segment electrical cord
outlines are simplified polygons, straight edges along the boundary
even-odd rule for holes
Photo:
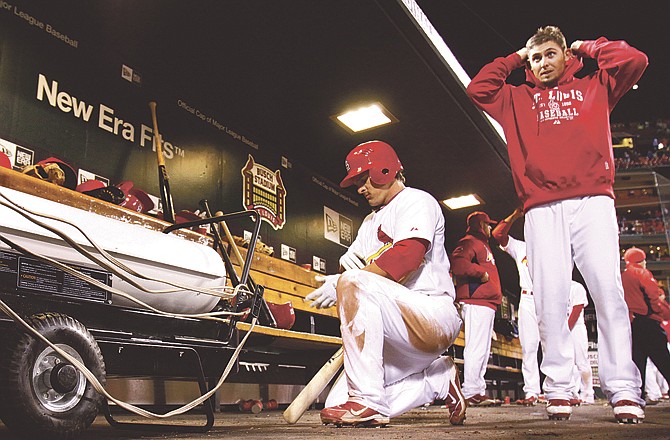
[[[224,383],[238,358],[240,353],[257,322],[257,317],[253,318],[250,327],[236,348],[232,356],[221,375],[215,387],[210,390],[206,393],[181,407],[164,414],[157,414],[120,400],[114,397],[106,391],[104,387],[93,373],[80,361],[55,345],[31,326],[10,308],[4,301],[0,300],[0,311],[2,311],[27,330],[34,336],[42,341],[73,365],[79,370],[100,394],[110,401],[122,408],[146,418],[158,419],[162,419],[185,413],[210,398]]]
[[[32,211],[20,205],[13,201],[0,191],[0,196],[8,202],[8,204],[0,200],[0,205],[12,210],[29,221],[55,234],[61,238],[79,253],[100,266],[108,270],[138,289],[148,293],[155,294],[173,293],[185,290],[216,296],[227,298],[231,298],[233,295],[226,295],[212,288],[208,289],[204,289],[192,286],[186,286],[175,282],[149,277],[138,272],[119,261],[102,248],[93,240],[78,226],[64,219],[46,214]],[[64,223],[74,228],[81,233],[84,238],[106,259],[114,266],[111,266],[100,259],[80,245],[64,232],[56,228],[34,218],[31,215],[45,218]],[[148,289],[114,268],[115,266],[134,276],[145,280],[158,282],[176,287],[181,290],[170,289],[162,290],[156,290]]]

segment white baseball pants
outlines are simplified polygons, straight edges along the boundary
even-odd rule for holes
[[[326,407],[344,403],[348,399],[355,400],[385,415],[394,416],[438,398],[446,397],[448,390],[448,361],[439,357],[454,341],[459,333],[462,323],[455,306],[453,298],[447,295],[429,296],[414,292],[393,281],[372,273],[360,270],[349,270],[342,274],[337,285],[338,304],[344,353],[344,365],[346,376],[346,387],[341,383],[333,388],[326,402]]]
[[[572,370],[574,363],[574,350],[564,311],[568,310],[568,302],[574,261],[583,276],[596,308],[599,340],[599,375],[602,388],[611,404],[623,399],[631,400],[643,405],[640,395],[641,380],[639,372],[632,360],[631,347],[631,330],[621,282],[617,223],[613,199],[606,196],[594,196],[559,201],[531,208],[525,216],[525,235],[544,357],[541,367],[546,376],[544,390],[548,399],[570,399],[572,395]]]
[[[541,394],[539,365],[538,358],[538,351],[540,342],[540,338],[533,294],[521,294],[518,313],[519,336],[522,352],[522,374],[524,382],[523,390],[525,398],[533,396],[537,397]]]
[[[465,324],[465,345],[463,353],[464,361],[464,381],[462,387],[462,391],[466,399],[478,395],[485,394],[486,384],[484,377],[486,372],[491,346],[491,339],[494,325],[495,311],[491,307],[462,303],[462,314]]]
[[[588,335],[586,327],[583,322],[577,322],[571,331],[571,336],[574,344],[575,366],[573,375],[575,384],[575,391],[578,391],[579,398],[584,402],[593,403],[594,397],[592,369],[588,357]]]
[[[664,394],[668,394],[668,383],[650,358],[647,358],[645,380],[645,389],[646,397],[650,400],[660,400]]]

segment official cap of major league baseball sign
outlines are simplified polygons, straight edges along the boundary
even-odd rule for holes
[[[472,225],[477,224],[482,221],[491,224],[495,224],[499,222],[491,219],[488,214],[482,211],[476,211],[472,213],[467,217],[467,224]]]

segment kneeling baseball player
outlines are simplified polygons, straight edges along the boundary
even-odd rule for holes
[[[364,196],[373,210],[364,220],[353,243],[339,261],[344,273],[326,276],[324,284],[306,297],[314,307],[326,308],[337,304],[344,350],[344,375],[333,387],[320,414],[323,423],[350,426],[383,426],[389,423],[390,418],[437,399],[444,400],[449,411],[449,422],[460,426],[465,418],[466,405],[460,386],[458,370],[452,359],[442,355],[458,336],[462,323],[454,304],[455,290],[449,274],[450,264],[444,246],[444,220],[441,208],[433,196],[423,191],[405,186],[402,166],[393,148],[382,141],[370,141],[357,146],[348,155],[345,163],[348,173],[340,185],[344,187],[355,186],[359,194]]]

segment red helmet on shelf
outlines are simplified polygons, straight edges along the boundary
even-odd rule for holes
[[[355,178],[366,171],[368,171],[372,182],[379,185],[384,185],[393,181],[399,171],[404,169],[394,149],[388,144],[381,141],[375,140],[360,144],[353,149],[347,156],[345,162],[345,166],[347,170],[347,174],[340,184],[342,188],[353,185]]]

